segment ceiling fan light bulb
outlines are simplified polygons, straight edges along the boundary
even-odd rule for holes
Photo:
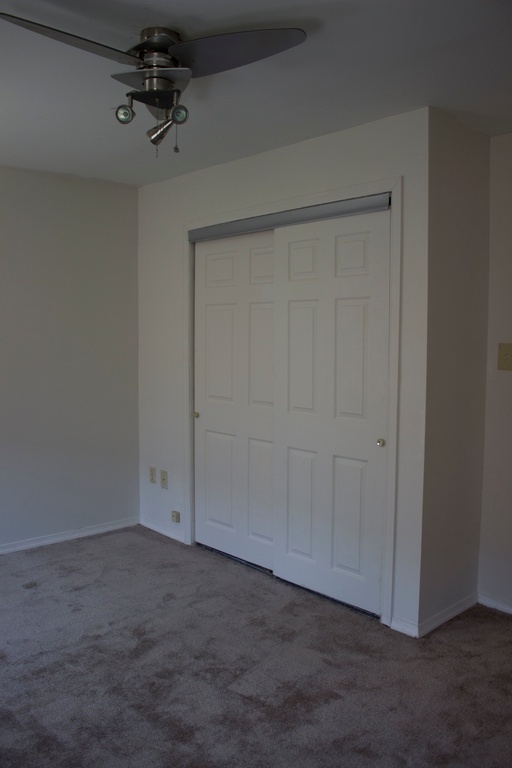
[[[127,124],[131,122],[135,116],[135,113],[132,107],[128,105],[120,105],[116,110],[115,114],[118,121],[123,124]]]
[[[187,108],[180,104],[176,104],[173,108],[171,112],[171,116],[175,123],[180,125],[186,122],[189,116],[189,112]]]

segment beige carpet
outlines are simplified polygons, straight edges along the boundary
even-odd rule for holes
[[[0,560],[0,768],[362,768],[433,768],[510,768],[512,764],[512,617],[481,607],[473,608],[422,640],[408,638],[380,625],[378,621],[209,551],[178,544],[139,526],[121,531],[2,556]]]

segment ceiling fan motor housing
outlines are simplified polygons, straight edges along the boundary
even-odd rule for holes
[[[149,27],[142,30],[140,34],[140,42],[128,51],[129,54],[140,57],[147,52],[153,52],[157,51],[163,53],[168,53],[169,48],[173,45],[182,42],[180,35],[176,31],[162,27]]]
[[[178,102],[181,91],[170,77],[168,72],[162,72],[175,66],[174,60],[169,53],[169,47],[181,41],[180,35],[172,30],[162,27],[149,27],[142,30],[139,44],[129,51],[138,56],[141,62],[138,68],[139,75],[143,77],[143,89],[132,91],[130,97],[154,109],[167,111],[173,108]]]

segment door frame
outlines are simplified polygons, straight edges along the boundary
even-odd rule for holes
[[[282,200],[241,210],[227,211],[222,215],[198,218],[185,223],[183,231],[183,239],[185,295],[184,310],[184,342],[185,402],[189,403],[183,414],[185,443],[184,447],[186,483],[190,495],[187,501],[189,526],[184,535],[185,543],[191,544],[195,542],[194,491],[195,474],[194,467],[194,335],[195,285],[195,250],[194,243],[189,242],[189,232],[193,230],[253,218],[260,215],[273,214],[388,192],[391,196],[390,219],[390,255],[389,384],[388,481],[381,590],[381,623],[390,627],[393,615],[396,511],[396,497],[398,454],[398,426],[401,306],[402,234],[402,198],[403,176],[327,191],[323,193]]]

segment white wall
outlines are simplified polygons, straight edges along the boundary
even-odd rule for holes
[[[500,342],[512,343],[512,134],[494,138],[491,143],[491,182],[490,186],[491,212],[487,389],[485,456],[479,580],[480,602],[512,612],[512,372],[497,370],[498,346]]]
[[[138,520],[137,331],[137,191],[131,187],[63,176],[0,168],[0,228],[2,245],[0,255],[0,551],[35,545]]]
[[[483,467],[486,363],[489,226],[489,138],[473,131],[440,110],[430,110],[429,150],[428,345],[425,466],[420,613],[420,631],[425,632],[477,602],[478,558]]]
[[[142,523],[187,542],[192,534],[189,386],[191,359],[191,264],[187,229],[366,192],[399,176],[403,179],[399,429],[399,469],[397,481],[395,547],[391,617],[394,626],[415,635],[473,599],[475,591],[482,447],[482,359],[485,304],[485,228],[487,141],[436,110],[420,110],[143,188],[139,194],[140,214],[140,498]],[[0,552],[138,521],[137,433],[137,342],[136,191],[125,186],[41,173],[0,168],[0,230],[2,234],[0,298]],[[512,373],[496,371],[497,343],[512,340],[511,261],[512,135],[491,140],[491,242],[484,484],[478,595],[482,602],[512,611],[512,490],[510,479],[512,419]],[[169,492],[147,482],[149,465],[170,470]],[[181,524],[170,523],[171,509],[182,511]]]
[[[400,346],[399,461],[395,541],[396,551],[392,613],[393,625],[414,635],[418,627],[425,417],[427,305],[428,109],[424,109],[301,143],[142,188],[139,199],[139,278],[140,348],[139,373],[141,522],[178,539],[190,541],[192,525],[190,438],[191,408],[189,400],[191,279],[187,229],[338,198],[369,191],[379,180],[403,177],[403,207],[402,320]],[[169,491],[149,483],[149,465],[169,470]],[[173,508],[182,512],[181,524],[171,524],[170,513]]]

